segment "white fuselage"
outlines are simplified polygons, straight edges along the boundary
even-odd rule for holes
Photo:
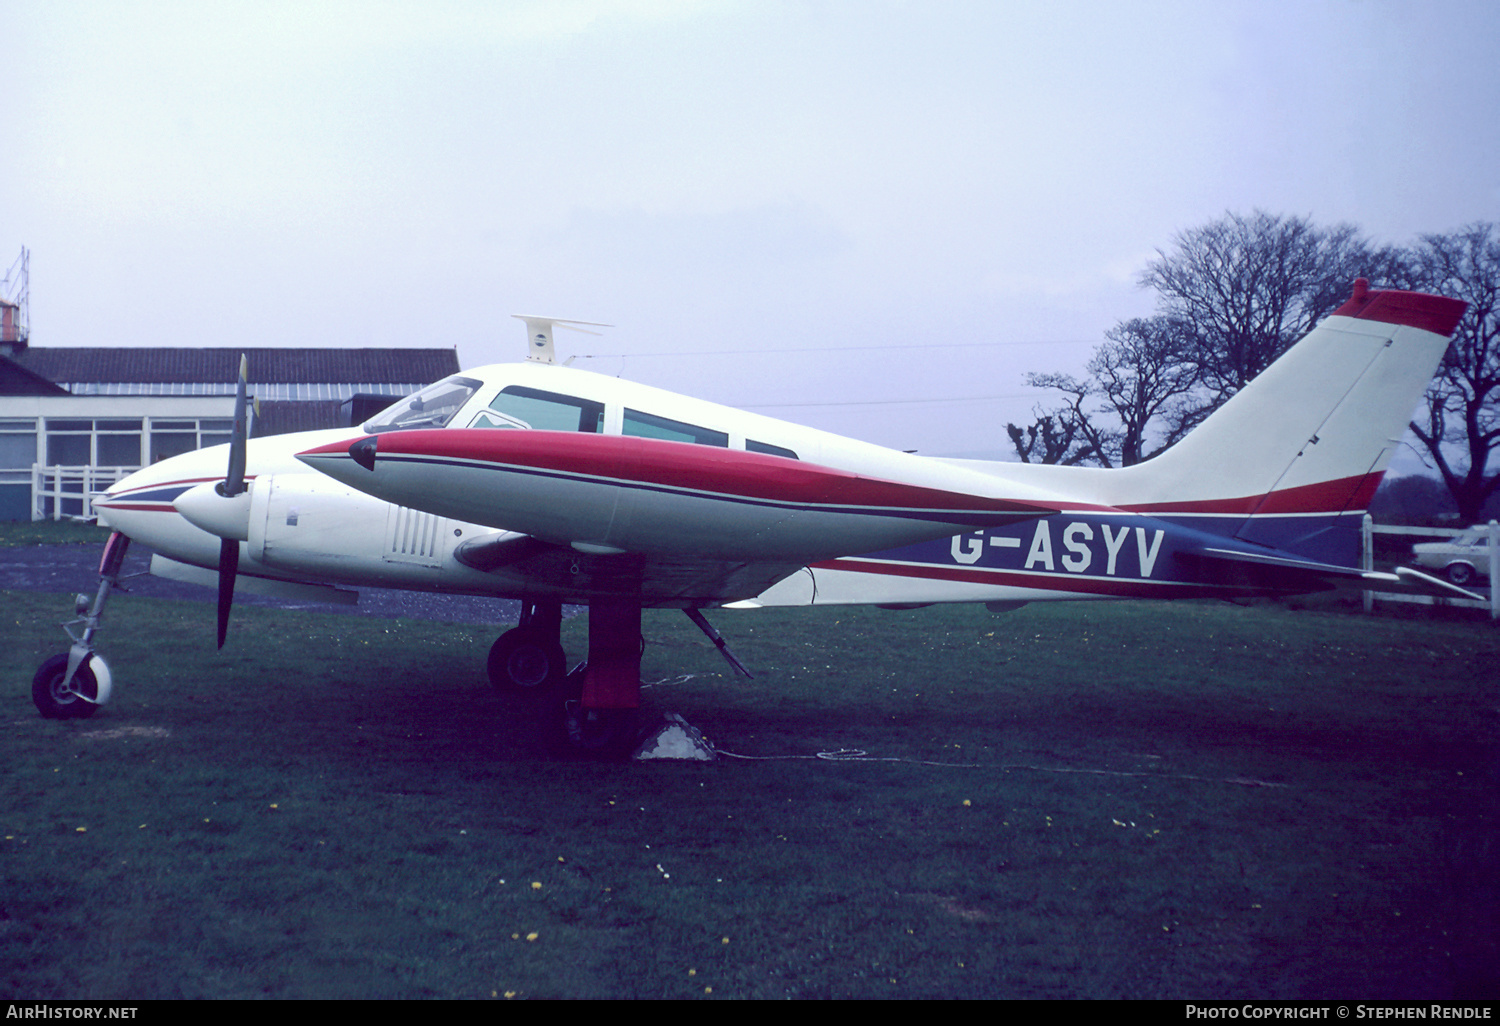
[[[211,447],[164,460],[121,481],[96,503],[102,524],[123,533],[170,561],[210,570],[217,566],[221,537],[237,537],[241,544],[239,574],[255,578],[510,596],[566,593],[566,583],[536,580],[504,567],[479,571],[454,556],[461,544],[507,533],[503,526],[425,512],[377,499],[318,472],[298,460],[298,454],[318,446],[364,437],[360,427],[252,438],[249,442],[242,528],[230,533],[217,523],[198,520],[214,532],[195,525],[177,507],[190,508],[184,496],[223,478],[229,446]],[[554,428],[578,425],[547,420],[559,411],[606,435],[632,434],[663,439],[698,440],[730,450],[763,453],[917,487],[1045,502],[1055,498],[1048,493],[958,464],[921,457],[622,380],[554,365],[527,362],[480,368],[457,376],[470,390],[454,408],[442,410],[443,427]],[[708,548],[731,553],[748,541],[728,516],[719,528],[695,515],[692,529],[698,536],[718,530],[720,538]],[[715,593],[683,596],[721,603],[753,598],[772,582],[751,576]],[[876,594],[863,587],[858,601],[906,601],[910,585],[891,580]],[[582,495],[571,508],[550,507],[559,523],[596,515]],[[542,393],[578,401],[575,406],[545,403]],[[418,413],[401,426],[431,427]],[[981,588],[979,599],[1005,598],[992,588]],[[548,536],[529,520],[523,533]],[[778,570],[772,580],[797,569],[798,562]],[[514,404],[501,396],[506,389],[520,396]],[[963,600],[975,597],[973,588],[963,587]],[[827,571],[826,589],[837,585]],[[588,589],[570,597],[583,601]]]

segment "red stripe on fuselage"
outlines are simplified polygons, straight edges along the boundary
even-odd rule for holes
[[[106,491],[105,495],[112,498],[122,498],[143,491],[150,491],[174,487],[188,488],[199,484],[224,480],[223,475],[208,476],[166,481],[160,481],[137,485],[118,491],[113,490],[118,484]],[[250,482],[256,479],[256,474],[245,474],[245,481]]]
[[[1022,501],[988,497],[900,483],[780,457],[727,448],[637,437],[568,432],[479,429],[436,429],[378,434],[376,459],[399,454],[492,463],[591,476],[631,483],[685,489],[774,502],[916,510],[1010,513],[1026,516],[1049,515],[1057,509]],[[352,443],[344,441],[312,449],[310,453],[344,453]]]
[[[813,563],[811,568],[923,579],[953,581],[1008,587],[1070,592],[1110,597],[1165,598],[1214,597],[1236,590],[1206,585],[1135,579],[1084,578],[1059,575],[1045,575],[1003,570],[970,569],[921,564],[883,563],[851,557]]]
[[[378,434],[377,454],[425,456],[512,465],[781,502],[908,509],[936,509],[1014,513],[1033,517],[1059,511],[1102,513],[1249,515],[1333,514],[1366,508],[1380,482],[1382,474],[1360,475],[1275,491],[1266,495],[1129,504],[1116,507],[1067,501],[1050,508],[1021,500],[994,499],[861,476],[851,472],[759,453],[638,437],[569,432],[481,429],[430,429]],[[310,454],[345,455],[352,442],[344,439],[308,450]]]
[[[1121,511],[1154,514],[1187,513],[1244,515],[1335,514],[1350,510],[1364,510],[1379,487],[1383,474],[1372,473],[1274,491],[1264,496],[1248,496],[1229,499],[1216,499],[1136,504],[1120,506]]]

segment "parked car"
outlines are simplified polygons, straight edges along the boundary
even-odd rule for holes
[[[1412,548],[1415,562],[1418,566],[1439,571],[1455,584],[1465,585],[1479,577],[1488,577],[1492,571],[1493,556],[1489,548],[1489,525],[1475,525],[1446,541],[1415,544]]]

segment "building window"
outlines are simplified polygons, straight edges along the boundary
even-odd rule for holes
[[[142,421],[138,419],[50,419],[46,420],[46,464],[52,466],[104,466],[137,467],[141,465],[142,443]]]
[[[31,469],[37,458],[37,424],[35,418],[2,418],[0,422],[0,520],[29,520],[31,516]]]
[[[50,466],[83,466],[92,464],[93,444],[93,420],[50,419],[46,422],[45,463]]]
[[[36,462],[37,448],[37,427],[35,419],[0,418],[0,472],[25,470],[29,476],[32,465]]]
[[[99,466],[140,467],[142,460],[142,423],[141,419],[129,420],[101,420],[95,420],[95,457],[92,465]]]
[[[150,425],[150,463],[208,446],[230,442],[232,433],[233,419],[153,419]]]
[[[45,421],[44,464],[51,466],[139,467],[143,465],[143,440],[147,446],[150,463],[210,445],[228,443],[232,433],[232,418],[149,419],[70,419],[50,418]]]

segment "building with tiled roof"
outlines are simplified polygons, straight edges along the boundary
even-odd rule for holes
[[[24,339],[7,338],[0,343],[0,521],[87,514],[87,493],[99,490],[138,467],[175,454],[228,440],[241,353],[247,356],[249,392],[259,401],[260,413],[250,430],[256,436],[360,423],[391,402],[460,369],[455,349],[133,348],[75,347],[29,347]]]
[[[68,348],[24,348],[11,357],[16,364],[68,389],[74,395],[138,395],[161,394],[233,395],[241,353],[247,357],[250,384],[260,399],[344,399],[355,391],[391,391],[401,396],[458,370],[456,353],[447,349],[313,349],[261,348],[245,349],[72,347]]]

